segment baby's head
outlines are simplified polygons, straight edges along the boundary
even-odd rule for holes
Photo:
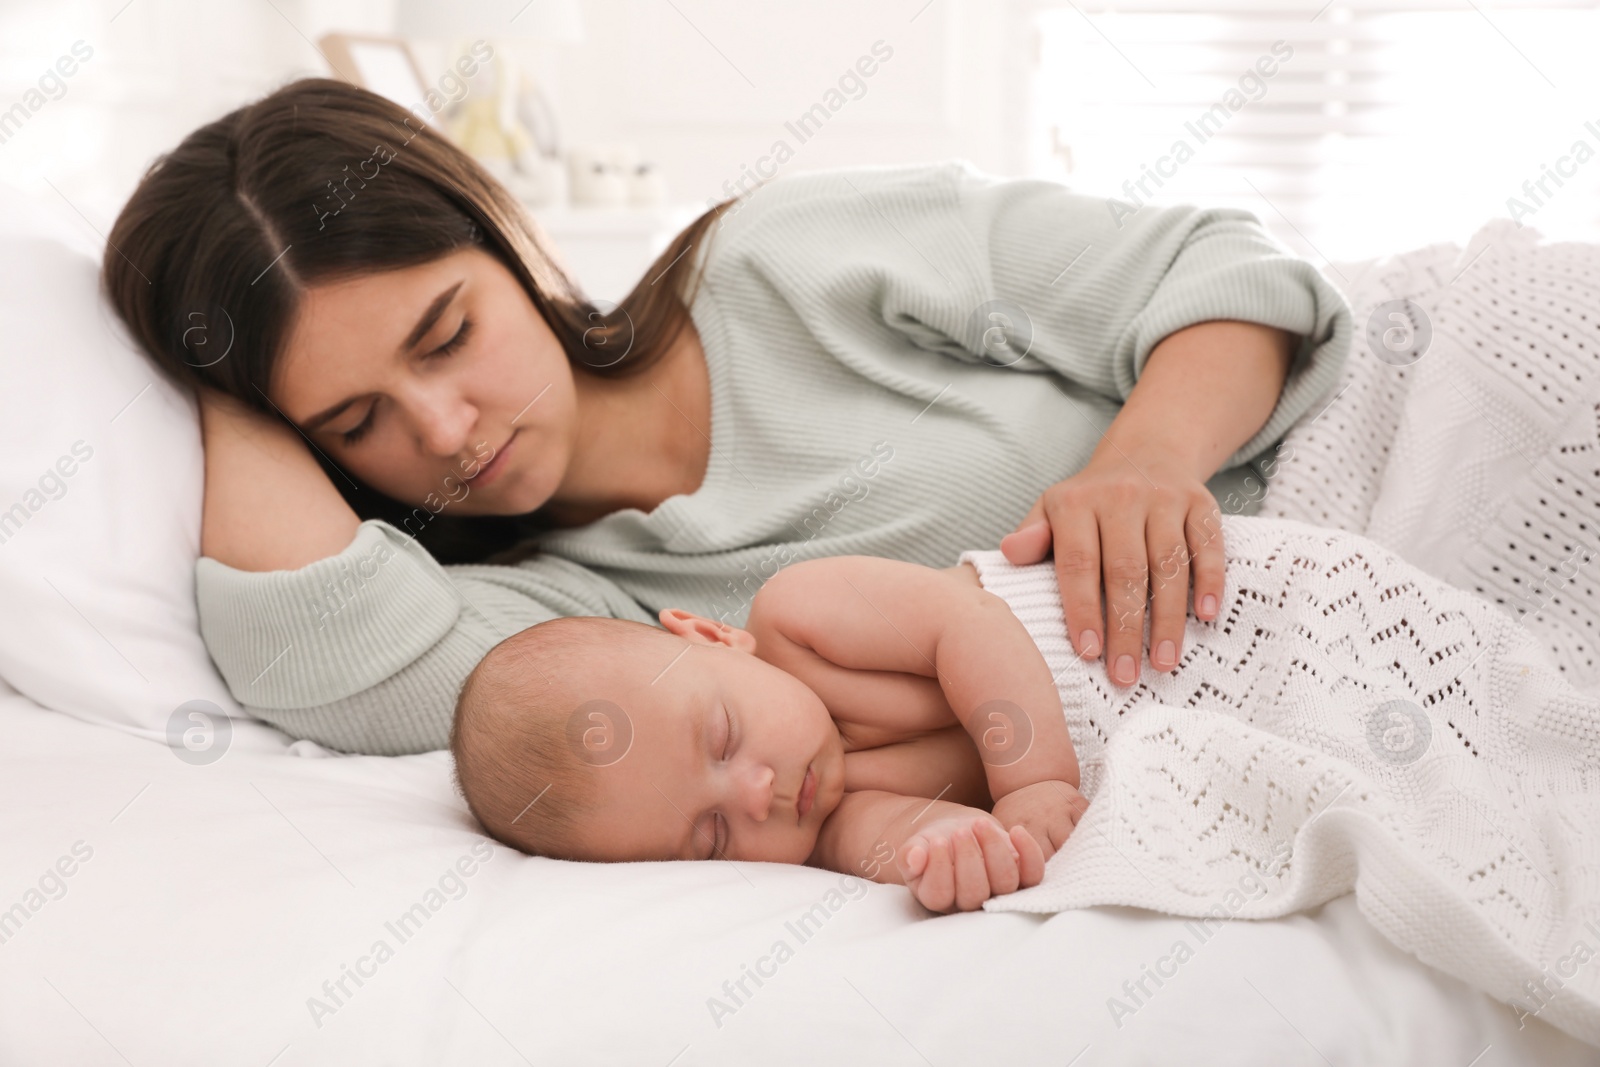
[[[559,618],[521,631],[496,645],[470,674],[460,692],[451,739],[458,784],[472,812],[493,837],[525,852],[573,860],[606,861],[721,858],[803,864],[813,852],[821,826],[844,794],[843,741],[822,700],[799,679],[754,656],[755,640],[748,631],[670,608],[660,614],[663,627],[600,617]],[[800,813],[802,790],[810,803]]]

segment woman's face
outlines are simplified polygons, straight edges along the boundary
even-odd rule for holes
[[[317,286],[305,292],[285,352],[275,372],[271,398],[330,460],[359,480],[399,501],[460,514],[520,514],[539,508],[554,495],[568,467],[576,430],[576,392],[571,366],[559,342],[515,277],[490,252],[471,246],[422,265]]]

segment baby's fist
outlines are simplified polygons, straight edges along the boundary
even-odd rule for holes
[[[993,816],[978,809],[968,809],[936,818],[906,839],[900,864],[902,878],[915,897],[930,911],[975,910],[991,896],[1001,895],[1037,884],[1042,879],[1044,859],[1036,842],[1020,827],[1008,833]]]
[[[1063,845],[1074,829],[1088,805],[1088,800],[1072,785],[1064,781],[1048,780],[1019,788],[996,801],[992,813],[1002,826],[1014,830],[1020,826],[1035,840],[1046,861]]]

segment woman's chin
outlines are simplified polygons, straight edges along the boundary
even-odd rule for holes
[[[463,500],[459,508],[459,513],[486,516],[514,516],[527,514],[537,510],[549,503],[557,486],[552,480],[547,486],[539,482],[532,482],[521,470],[508,470],[491,485],[471,491]],[[473,483],[467,482],[469,490],[473,488]]]

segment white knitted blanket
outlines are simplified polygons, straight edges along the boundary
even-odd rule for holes
[[[1038,886],[986,902],[986,909],[1046,912],[1107,903],[1217,919],[1279,917],[1353,891],[1364,914],[1384,935],[1425,962],[1589,1043],[1600,1043],[1600,566],[1600,398],[1600,246],[1547,244],[1507,223],[1487,226],[1463,249],[1443,245],[1376,263],[1345,289],[1361,324],[1385,300],[1411,298],[1433,333],[1422,358],[1404,368],[1382,359],[1359,335],[1339,393],[1289,433],[1259,516],[1223,516],[1227,590],[1220,619],[1204,625],[1190,615],[1180,667],[1165,675],[1146,666],[1136,687],[1121,691],[1070,652],[1050,565],[1011,567],[996,551],[965,554],[1027,625],[1056,674],[1091,807]]]

